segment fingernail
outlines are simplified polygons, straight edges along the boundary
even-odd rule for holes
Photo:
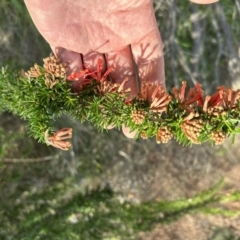
[[[137,130],[131,131],[130,132],[130,128],[129,128],[124,125],[122,125],[122,131],[125,136],[132,139],[136,136],[137,132]]]

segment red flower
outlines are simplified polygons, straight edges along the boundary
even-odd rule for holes
[[[222,106],[226,109],[234,109],[237,105],[238,102],[240,98],[240,90],[238,90],[234,91],[232,88],[226,89],[226,87],[222,86],[217,89],[222,92]]]
[[[98,92],[104,95],[104,94],[108,93],[112,93],[117,92],[120,94],[123,93],[127,93],[131,91],[131,89],[129,88],[125,90],[124,91],[124,86],[128,80],[128,79],[126,76],[124,80],[123,80],[121,84],[117,83],[113,83],[109,81],[104,81],[100,82],[98,86],[97,87]]]
[[[110,66],[104,74],[102,76],[102,65],[103,61],[102,59],[98,59],[97,68],[97,70],[93,71],[88,64],[84,64],[85,69],[80,71],[79,73],[73,73],[69,76],[66,78],[71,81],[72,80],[77,80],[86,79],[88,76],[88,79],[93,79],[101,82],[106,80],[106,79],[109,74],[114,68],[113,66]]]
[[[70,81],[75,81],[75,83],[73,83],[73,87],[77,93],[78,92],[81,91],[84,87],[90,85],[92,80],[95,80],[101,83],[102,82],[104,82],[109,74],[114,68],[113,66],[110,66],[106,72],[102,75],[102,59],[98,59],[97,68],[95,71],[91,69],[89,65],[84,64],[85,69],[80,71],[77,73],[74,72],[69,76],[66,78]]]
[[[198,105],[196,106],[203,106],[204,102],[203,97],[203,91],[201,87],[201,84],[197,83],[195,87],[190,89],[187,95],[186,94],[186,81],[182,81],[182,86],[178,89],[174,87],[173,90],[172,88],[175,98],[179,100],[179,101],[185,109],[191,112],[195,103]]]
[[[206,112],[211,112],[219,106],[224,109],[227,110],[235,109],[240,98],[240,90],[235,91],[231,88],[227,89],[226,87],[222,86],[220,86],[217,92],[211,96],[206,96],[203,107],[203,111]]]
[[[153,112],[156,112],[161,113],[167,110],[167,106],[170,101],[171,101],[172,97],[159,85],[158,84],[156,85],[149,83],[145,83],[145,81],[142,85],[142,87],[140,95],[144,100],[149,102],[150,106],[150,110]]]

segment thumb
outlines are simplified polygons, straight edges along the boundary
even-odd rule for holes
[[[214,3],[220,1],[218,0],[190,0],[191,2],[199,4],[209,4]]]
[[[78,72],[83,69],[83,65],[81,55],[80,53],[75,52],[59,47],[55,47],[51,45],[50,46],[54,54],[60,59],[62,63],[66,63],[68,68],[67,71],[67,76],[71,74],[73,72]]]

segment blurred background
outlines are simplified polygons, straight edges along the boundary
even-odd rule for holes
[[[209,144],[182,147],[173,141],[164,145],[157,145],[155,139],[134,141],[126,138],[117,130],[101,133],[88,124],[81,124],[66,116],[57,120],[56,124],[59,128],[72,125],[74,134],[72,142],[73,146],[70,151],[64,152],[38,143],[27,134],[24,121],[3,111],[0,116],[0,239],[85,239],[94,239],[185,240],[211,240],[240,239],[240,218],[238,214],[240,210],[239,194],[240,188],[240,141],[237,136],[233,146],[230,138],[221,146],[213,146]],[[166,83],[169,90],[174,86],[179,86],[183,80],[187,80],[189,86],[193,86],[196,82],[200,82],[207,93],[211,93],[220,85],[239,87],[240,79],[240,0],[226,0],[207,6],[199,6],[188,1],[168,0],[154,0],[155,11],[164,44],[165,58]],[[35,63],[41,64],[44,57],[48,56],[51,50],[46,42],[37,31],[22,1],[14,0],[0,0],[0,67],[8,65],[9,69],[15,71],[26,70]],[[203,199],[205,195],[201,195],[199,202],[194,208],[190,204],[195,195],[215,185],[223,177],[225,183],[220,192],[224,197],[236,193],[230,202],[215,203],[208,210],[208,215],[199,210],[207,202]]]

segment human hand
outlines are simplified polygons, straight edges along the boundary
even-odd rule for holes
[[[93,1],[83,0],[60,0],[56,1],[40,0],[25,0],[26,5],[35,24],[42,35],[48,42],[55,53],[64,62],[68,63],[70,67],[69,74],[73,71],[77,72],[83,69],[86,63],[91,69],[95,69],[99,58],[103,60],[103,73],[111,65],[115,66],[114,71],[110,73],[113,81],[118,83],[122,81],[127,76],[129,80],[125,85],[126,89],[130,87],[132,96],[138,93],[138,87],[137,77],[135,72],[134,61],[136,62],[141,83],[142,82],[152,82],[160,84],[165,87],[164,61],[163,56],[162,44],[155,17],[151,0],[97,0]],[[125,128],[123,128],[124,133],[129,137],[133,137],[135,133],[131,133]],[[201,0],[202,3],[206,2],[207,0]],[[196,2],[200,0],[191,0]]]
[[[63,61],[70,63],[72,70],[76,71],[83,69],[83,64],[88,64],[91,69],[96,68],[98,58],[106,59],[103,71],[105,71],[107,65],[114,65],[115,69],[111,74],[113,80],[117,82],[121,82],[126,75],[129,79],[126,86],[131,88],[133,96],[137,94],[138,88],[134,69],[133,58],[135,59],[139,69],[141,81],[156,82],[164,85],[165,80],[162,44],[155,17],[151,0],[97,0],[93,1],[81,0],[76,1],[72,0],[65,1],[31,0],[24,0],[35,24],[40,32]],[[154,67],[146,74],[147,70],[152,66],[154,60]]]
[[[141,83],[142,82],[152,82],[160,84],[165,87],[165,81],[163,51],[162,43],[158,29],[151,0],[98,0],[93,1],[81,0],[76,1],[72,0],[60,0],[56,1],[42,0],[25,0],[26,5],[35,24],[39,31],[48,42],[53,50],[63,62],[67,62],[70,66],[70,70],[69,75],[73,71],[77,72],[84,68],[83,64],[87,64],[91,69],[95,69],[99,58],[103,60],[103,72],[106,71],[107,66],[113,65],[115,67],[111,74],[113,81],[117,83],[121,82],[126,76],[129,80],[125,85],[126,88],[131,88],[131,95],[134,96],[138,94],[138,85],[134,62],[136,62]],[[133,137],[134,133],[130,134],[126,128],[123,128],[123,132],[129,137]]]

